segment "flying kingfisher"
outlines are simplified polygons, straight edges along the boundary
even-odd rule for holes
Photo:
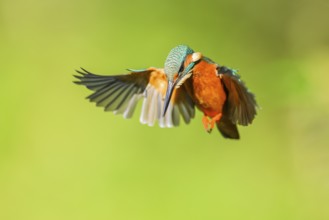
[[[75,81],[76,84],[83,85],[94,92],[86,98],[100,106],[106,111],[112,111],[116,114],[123,114],[123,118],[131,118],[134,112],[138,100],[143,99],[140,122],[152,126],[158,121],[160,127],[178,127],[181,117],[187,125],[195,115],[195,105],[203,114],[202,123],[206,131],[210,133],[216,124],[219,131],[226,138],[239,139],[239,133],[237,128],[237,124],[245,126],[251,124],[256,114],[257,103],[254,96],[247,88],[238,75],[236,70],[221,66],[199,52],[195,52],[189,47],[185,45],[178,45],[171,50],[167,57],[163,68],[158,68],[152,67],[138,70],[132,69],[127,69],[130,73],[122,75],[96,75],[82,68],[76,72],[80,74],[74,76],[80,81]]]

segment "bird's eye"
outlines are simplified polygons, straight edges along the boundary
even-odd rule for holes
[[[220,73],[226,73],[230,72],[230,68],[229,70],[226,66],[221,66],[219,70]]]

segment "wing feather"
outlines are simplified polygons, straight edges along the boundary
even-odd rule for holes
[[[164,104],[164,98],[167,86],[167,80],[165,75],[163,69],[151,68],[140,70],[131,70],[129,74],[123,75],[105,76],[94,74],[82,68],[76,72],[80,74],[74,76],[79,80],[74,82],[77,84],[83,85],[94,92],[86,98],[95,103],[98,106],[104,107],[104,111],[112,111],[116,114],[123,114],[123,118],[130,118],[132,117],[139,99],[143,98],[142,108],[139,122],[153,126],[157,120],[160,126],[161,127],[169,127],[178,126],[180,122],[180,117],[181,115],[185,123],[189,123],[192,118],[194,118],[194,104],[183,87],[176,90],[173,96],[167,112],[165,116],[162,116],[162,111]]]
[[[121,110],[121,108],[124,103],[128,103],[125,101],[130,98],[131,98],[132,94],[133,96],[134,89],[134,85],[132,84],[130,85],[129,85],[125,92],[125,94],[124,94],[120,97],[121,99],[118,103],[118,104],[115,109],[117,112],[120,108]],[[111,106],[106,106],[106,108],[110,107]]]
[[[218,72],[220,75],[225,88],[228,94],[227,101],[227,108],[226,112],[229,114],[229,118],[233,123],[237,123],[245,126],[252,123],[253,120],[257,113],[256,109],[257,105],[254,94],[251,93],[240,79],[235,70],[232,70],[225,67],[219,67]]]

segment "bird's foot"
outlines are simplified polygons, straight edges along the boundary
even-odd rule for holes
[[[202,119],[202,121],[203,125],[205,129],[209,134],[211,131],[211,129],[209,129],[210,121],[208,117],[209,116],[204,115]]]
[[[222,115],[222,113],[217,114],[215,117],[214,117],[211,119],[210,124],[210,128],[213,129],[215,125],[215,122],[219,121],[221,119]]]
[[[220,113],[210,119],[209,118],[208,116],[204,115],[202,119],[202,122],[206,131],[209,133],[211,133],[211,132],[214,127],[216,122],[220,120],[222,116],[222,113]]]

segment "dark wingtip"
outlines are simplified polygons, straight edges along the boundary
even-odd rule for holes
[[[79,80],[80,81],[71,81],[74,83],[80,85],[82,84],[82,81],[81,80],[85,77],[86,73],[82,72],[79,70],[75,69],[76,74],[77,73],[81,75],[74,75],[72,76]]]
[[[75,75],[72,76],[80,80],[81,78],[82,80],[83,76]]]
[[[237,128],[237,125],[232,122],[229,118],[224,115],[223,115],[219,122],[218,120],[216,123],[216,124],[219,131],[224,138],[239,140],[240,138],[239,132]]]
[[[80,66],[81,70],[82,70],[86,73],[88,74],[92,74],[90,72],[85,69],[81,67]]]
[[[237,134],[235,134],[231,135],[233,134],[228,134],[221,131],[220,133],[221,133],[224,138],[229,139],[236,140],[240,140],[240,136],[237,132]]]
[[[82,75],[86,75],[86,72],[82,69],[84,71],[79,70],[75,70],[76,72]]]

